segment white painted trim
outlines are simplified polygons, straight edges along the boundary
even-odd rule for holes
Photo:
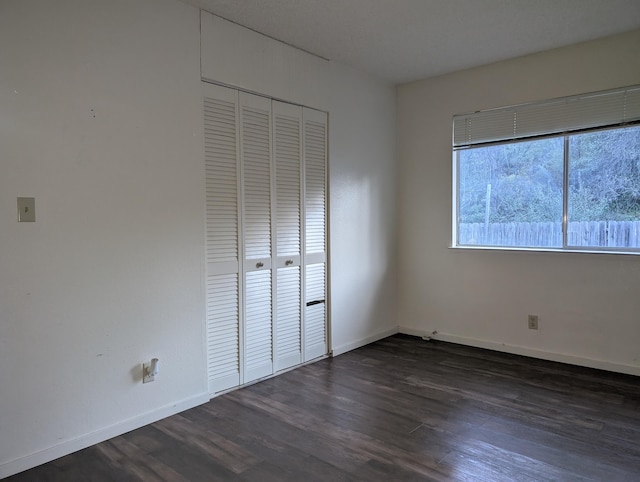
[[[570,246],[561,248],[543,247],[519,247],[499,246],[477,245],[458,245],[454,244],[456,239],[454,236],[452,243],[448,248],[453,250],[486,251],[502,251],[525,252],[565,253],[575,253],[597,255],[640,255],[640,250],[636,249],[616,248],[602,248],[598,250],[593,248],[583,248],[574,246]]]
[[[442,333],[432,334],[433,330],[424,330],[398,326],[398,332],[403,334],[428,337],[437,340],[481,348],[502,352],[569,364],[614,372],[633,375],[640,376],[640,366],[636,366],[614,363],[602,360],[580,357],[535,349],[514,345],[509,345],[502,343],[483,340]]]
[[[65,441],[29,455],[0,464],[0,479],[10,476],[48,462],[125,433],[202,404],[207,402],[211,399],[206,393],[168,405],[129,419]]]
[[[397,327],[386,330],[362,339],[333,348],[332,356],[337,356],[347,352],[353,350],[382,339],[387,337],[398,333]]]

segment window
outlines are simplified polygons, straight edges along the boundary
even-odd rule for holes
[[[454,117],[455,209],[454,246],[504,247],[606,251],[640,252],[640,86],[469,114]]]

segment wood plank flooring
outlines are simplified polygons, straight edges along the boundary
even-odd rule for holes
[[[396,335],[332,359],[324,360],[216,398],[206,404],[9,478],[10,481],[238,481],[399,481],[403,480],[474,481],[572,481],[577,480],[640,481],[640,378],[599,371],[401,335]]]

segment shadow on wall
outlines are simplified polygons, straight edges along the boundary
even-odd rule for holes
[[[344,194],[339,201],[350,207],[347,216],[342,209],[337,223],[332,222],[331,242],[332,271],[331,284],[333,316],[332,321],[334,348],[339,348],[345,341],[352,342],[362,333],[374,336],[396,324],[394,318],[395,286],[395,273],[393,267],[393,233],[385,228],[384,222],[390,207],[382,205],[385,198],[372,185],[371,178],[361,178],[340,192]],[[344,266],[353,266],[355,269],[339,269]]]

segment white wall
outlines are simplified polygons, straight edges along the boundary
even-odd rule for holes
[[[204,198],[199,10],[173,0],[17,0],[0,2],[0,356],[0,478],[207,400],[204,346]],[[334,346],[343,351],[394,330],[395,94],[392,87],[329,62],[324,62],[260,36],[238,26],[215,33],[216,39],[238,54],[216,59],[212,78],[244,87],[235,71],[270,52],[280,51],[279,65],[266,67],[273,75],[265,77],[265,67],[249,68],[252,90],[328,110],[331,124],[331,228]],[[17,196],[35,196],[37,223],[26,224],[15,221]],[[141,384],[141,362],[160,357],[160,373],[153,384]],[[296,69],[291,80],[283,79],[284,69],[302,66],[305,78]]]
[[[171,0],[48,1],[24,0],[0,2],[0,249],[0,477],[113,434],[206,399],[202,273],[204,199],[202,171],[203,154],[199,62],[198,10]],[[16,222],[16,196],[35,196],[37,221],[32,225]],[[160,359],[160,373],[153,384],[141,384],[141,363],[155,356]]]
[[[393,87],[335,63],[318,58],[204,12],[202,16],[202,76],[207,79],[329,112],[331,306],[332,346],[335,354],[343,352],[395,332],[395,200],[396,196],[395,137],[395,92]]]
[[[398,320],[401,331],[418,335],[438,330],[442,339],[640,375],[640,256],[631,256],[564,253],[489,251],[450,249],[452,189],[451,123],[454,114],[640,83],[640,30],[631,33],[528,56],[401,86],[398,91],[399,199],[398,205],[399,229]],[[540,331],[527,330],[527,313],[540,315]]]

